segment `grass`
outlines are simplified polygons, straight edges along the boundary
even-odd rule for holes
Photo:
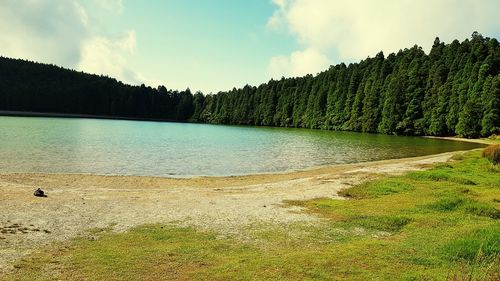
[[[479,256],[490,258],[498,257],[500,253],[500,225],[494,225],[482,229],[476,230],[467,234],[463,237],[448,243],[445,249],[449,259],[454,260],[474,261]]]
[[[500,280],[500,171],[477,151],[463,155],[460,160],[437,166],[431,170],[411,173],[403,176],[384,178],[360,185],[341,192],[348,200],[319,199],[308,201],[295,201],[286,203],[304,207],[307,212],[324,218],[324,223],[313,226],[296,225],[282,226],[260,226],[247,232],[252,239],[243,242],[235,238],[220,238],[216,233],[165,225],[149,225],[138,227],[126,233],[96,232],[97,240],[78,238],[67,244],[52,245],[18,263],[16,272],[2,280],[259,280]]]

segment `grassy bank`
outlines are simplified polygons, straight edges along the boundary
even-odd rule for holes
[[[476,150],[458,158],[453,162],[440,165],[429,171],[415,172],[402,176],[382,179],[342,191],[349,200],[320,199],[309,201],[294,201],[287,204],[303,206],[307,212],[324,218],[323,223],[313,226],[296,225],[282,226],[270,225],[254,226],[248,229],[248,239],[227,238],[220,234],[167,225],[152,225],[142,226],[125,233],[113,233],[102,229],[67,243],[47,247],[16,264],[17,272],[4,278],[6,280],[176,280],[259,280],[263,279],[362,280],[499,280],[500,272],[500,168],[494,166]]]

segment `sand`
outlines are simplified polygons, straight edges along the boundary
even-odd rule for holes
[[[472,139],[456,137],[446,137],[428,136],[424,136],[424,138],[436,139],[449,140],[466,142],[483,144],[488,145],[498,143],[494,140],[485,138],[479,139]]]
[[[109,228],[115,231],[124,231],[137,225],[153,223],[170,223],[183,226],[187,225],[215,231],[223,236],[244,236],[247,229],[253,225],[264,224],[281,225],[295,222],[316,224],[321,219],[309,215],[297,208],[282,204],[286,200],[304,200],[329,197],[345,200],[337,195],[340,190],[385,175],[396,175],[411,171],[425,169],[437,163],[449,161],[452,156],[460,152],[452,152],[435,155],[344,165],[329,166],[294,172],[230,177],[202,177],[183,179],[148,177],[83,175],[79,174],[22,174],[18,173],[0,174],[0,275],[11,271],[15,262],[40,247],[59,241],[65,241],[78,236],[92,235],[89,230],[97,228]],[[45,190],[49,197],[43,198],[33,197],[33,191],[39,187]]]

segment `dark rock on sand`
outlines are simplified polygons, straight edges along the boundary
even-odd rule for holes
[[[47,196],[44,191],[40,188],[39,188],[34,192],[34,196],[39,197],[47,197]]]

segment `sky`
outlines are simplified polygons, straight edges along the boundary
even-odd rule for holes
[[[53,64],[81,71],[111,76],[130,84],[163,85],[170,89],[201,91],[207,94],[247,85],[258,85],[269,80],[319,73],[333,64],[354,62],[373,56],[381,50],[386,54],[418,44],[428,51],[436,36],[448,43],[455,39],[465,40],[476,30],[488,37],[500,38],[500,0],[243,0],[9,0],[0,0],[0,55]]]

